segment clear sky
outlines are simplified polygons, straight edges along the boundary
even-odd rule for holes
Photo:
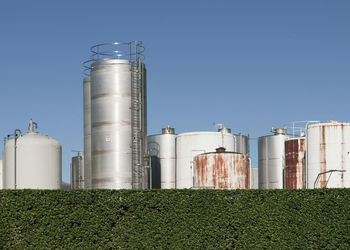
[[[290,121],[301,120],[329,120],[350,121],[349,103],[350,85],[350,0],[327,1],[321,0],[257,1],[198,1],[77,1],[34,1],[2,0],[0,4],[0,102],[1,112],[0,135],[4,137],[16,128],[26,131],[29,119],[33,118],[39,125],[38,131],[57,139],[63,146],[63,181],[70,181],[69,167],[71,150],[83,150],[82,62],[90,58],[89,48],[93,45],[104,42],[142,40],[146,48],[146,66],[148,70],[148,134],[159,133],[161,128],[169,124],[175,128],[177,133],[207,130],[214,131],[213,122],[224,123],[235,132],[249,133],[253,137],[267,135],[272,126],[279,127]],[[257,167],[256,141],[252,141],[252,166]]]

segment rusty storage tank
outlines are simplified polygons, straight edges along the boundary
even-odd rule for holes
[[[247,154],[249,150],[248,136],[241,136],[238,138],[236,135],[232,134],[230,128],[222,128],[215,132],[194,132],[184,133],[177,135],[176,140],[176,189],[193,188],[193,160],[195,156],[201,154],[211,152],[215,152],[216,148],[220,147],[224,147],[227,151],[240,153]],[[246,147],[241,147],[241,149],[238,147],[239,143],[242,145],[246,145]],[[248,141],[246,142],[239,142],[239,138]]]
[[[108,43],[95,45],[90,49],[92,53],[91,59],[92,61],[90,75],[91,86],[90,90],[91,102],[91,188],[106,189],[144,189],[147,185],[145,180],[146,170],[147,138],[146,116],[146,70],[143,61],[143,54],[144,48],[142,42],[136,41],[126,43]]]
[[[314,188],[350,188],[350,123],[345,123],[333,121],[326,122],[311,124],[307,126],[307,139],[306,137],[307,145],[307,163],[306,161],[307,169],[307,188],[311,189]]]
[[[287,130],[284,128],[275,129],[273,127],[271,130],[275,135],[263,136],[258,138],[258,157],[259,185],[259,189],[283,189],[283,171],[285,163],[285,148],[285,140],[289,138],[287,134]]]
[[[71,169],[71,188],[74,189],[83,189],[84,187],[84,169],[84,153],[82,152],[77,152],[77,155],[73,157],[72,156]]]
[[[151,158],[151,171],[152,175],[150,179],[152,183],[151,187],[153,188],[170,189],[175,188],[175,171],[176,163],[175,159],[176,155],[175,144],[175,137],[176,139],[175,129],[169,126],[162,129],[162,134],[148,136],[147,139],[149,154]]]
[[[224,148],[218,148],[216,152],[210,153],[206,153],[198,155],[194,157],[194,181],[193,188],[203,188],[226,189],[249,189],[250,185],[249,184],[250,175],[249,171],[250,165],[249,156],[245,154],[236,153],[232,152],[226,152]]]
[[[306,149],[306,142],[304,136],[299,138],[292,138],[285,141],[285,158],[284,181],[284,188],[289,189],[301,189],[305,187],[305,173],[306,169],[305,165]]]

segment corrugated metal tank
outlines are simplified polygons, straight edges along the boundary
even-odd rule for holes
[[[284,182],[284,187],[287,189],[301,189],[305,187],[304,182],[305,178],[305,174],[306,166],[305,168],[306,147],[305,138],[293,138],[285,141],[285,159]]]
[[[290,137],[286,134],[286,129],[271,129],[274,135],[264,136],[258,138],[258,157],[259,185],[259,189],[283,189],[283,172],[285,164],[285,148],[285,140]]]
[[[203,188],[226,189],[249,189],[249,182],[250,172],[249,174],[250,162],[248,155],[231,152],[226,152],[224,148],[219,148],[217,152],[201,154],[194,157],[194,188]]]
[[[84,116],[84,188],[90,188],[91,186],[91,171],[92,173],[91,164],[91,105],[90,84],[90,77],[85,77],[83,83],[83,94]]]
[[[250,171],[250,189],[257,189],[259,188],[258,183],[258,168],[251,168]]]
[[[61,168],[62,156],[62,150],[59,142],[45,135],[42,135],[34,131],[32,121],[27,134],[19,136],[16,141],[17,146],[16,155],[16,188],[15,186],[14,139],[11,139],[6,142],[3,153],[3,174],[4,188],[9,189],[60,189],[61,187],[62,172]]]
[[[72,157],[71,168],[71,188],[74,189],[83,189],[84,187],[84,154],[83,152],[79,152],[78,151],[77,156]]]
[[[0,160],[0,189],[3,189],[3,173],[2,175],[3,171],[3,167],[2,160]]]
[[[195,132],[185,133],[177,135],[176,140],[176,189],[189,188],[193,188],[193,158],[197,155],[210,152],[214,152],[218,147],[224,147],[228,151],[232,152],[236,152],[246,154],[249,152],[249,143],[246,142],[247,148],[242,148],[242,152],[241,149],[236,146],[239,145],[238,138],[238,137],[230,133],[230,130],[225,128],[220,130],[220,132]],[[245,136],[240,136],[239,138],[242,138],[248,141],[248,138]],[[244,141],[240,144],[243,145]]]
[[[91,116],[92,134],[91,141],[92,175],[92,188],[119,189],[131,189],[133,184],[132,179],[132,138],[131,115],[131,66],[128,60],[111,59],[98,61],[92,64],[91,73]]]
[[[174,128],[168,127],[162,129],[162,134],[156,135],[151,135],[147,137],[148,147],[150,157],[151,155],[152,179],[152,188],[170,189],[175,188],[175,176],[176,160],[175,139],[176,137]]]
[[[307,126],[307,184],[307,188],[350,188],[350,123],[344,123],[332,121],[330,122],[312,124]]]

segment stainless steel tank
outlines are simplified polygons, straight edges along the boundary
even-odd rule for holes
[[[236,139],[235,135],[231,134],[229,130],[226,129],[219,132],[195,132],[185,133],[177,135],[176,140],[176,189],[189,188],[193,188],[193,158],[198,155],[204,153],[213,152],[219,147],[224,147],[228,151],[242,153],[246,153],[246,149],[244,152],[240,152],[237,150]]]
[[[350,186],[350,123],[346,123],[332,121],[313,124],[307,126],[306,134],[307,148],[307,188],[311,189],[314,188],[349,188]]]
[[[84,116],[84,178],[84,188],[91,188],[91,175],[92,171],[91,166],[91,105],[90,84],[90,78],[89,76],[84,78],[83,85],[83,94]]]
[[[4,188],[9,189],[60,189],[61,187],[62,172],[61,168],[62,158],[62,153],[61,146],[59,142],[47,136],[42,135],[35,131],[36,123],[31,122],[27,134],[16,137],[16,151],[15,148],[15,139],[10,139],[6,142],[3,153],[3,162]]]
[[[259,188],[258,183],[258,168],[250,168],[250,189],[257,189]]]
[[[289,139],[285,141],[285,159],[284,182],[284,188],[289,189],[301,189],[305,187],[304,182],[305,184],[305,174],[306,168],[305,163],[306,151],[306,147],[305,138],[299,137],[301,138],[295,138]]]
[[[148,146],[149,154],[151,158],[151,170],[152,175],[151,179],[152,183],[152,188],[170,189],[175,188],[175,176],[176,160],[175,139],[176,137],[174,128],[168,127],[162,129],[162,134],[156,135],[151,135],[147,137]]]
[[[230,152],[226,152],[224,148],[219,148],[216,152],[208,153],[201,154],[194,157],[194,188],[203,188],[226,189],[249,189],[249,185],[250,173],[249,174],[250,162],[248,155]]]
[[[146,138],[147,134],[146,117],[146,71],[143,61],[143,50],[142,43],[136,42],[129,43],[117,43],[96,45],[91,48],[93,62],[91,65],[90,77],[91,83],[91,157],[92,171],[91,178],[91,188],[116,189],[129,189],[133,188],[137,189],[146,188],[146,157],[147,143]],[[113,48],[108,50],[109,45]]]
[[[83,152],[79,152],[78,151],[77,156],[72,157],[71,168],[71,188],[74,189],[83,189],[84,187],[84,154]]]
[[[286,129],[272,129],[273,135],[259,137],[258,142],[258,160],[259,182],[259,189],[283,189],[283,172],[285,164],[285,140],[289,138],[286,132]]]

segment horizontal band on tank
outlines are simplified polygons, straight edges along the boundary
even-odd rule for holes
[[[131,148],[129,153],[129,151],[113,150],[103,150],[93,151],[92,150],[91,155],[98,155],[110,153],[117,153],[115,152],[120,153],[127,154],[131,154]]]
[[[130,184],[131,178],[130,176],[130,180],[128,183],[128,181],[120,182],[120,178],[106,177],[108,178],[98,178],[92,179],[92,183],[93,185],[100,184],[105,184],[109,185],[108,183],[119,184],[128,185],[126,186],[131,186],[131,182]],[[124,179],[125,181],[125,177],[123,177]],[[130,172],[131,174],[131,171]]]
[[[113,94],[109,93],[107,94],[97,94],[93,96],[91,96],[91,99],[96,99],[104,97],[131,97],[131,93],[127,94]]]
[[[131,122],[127,121],[122,121],[120,122],[96,122],[92,124],[92,128],[94,128],[107,125],[123,125],[121,126],[129,125],[127,126],[131,125]]]

